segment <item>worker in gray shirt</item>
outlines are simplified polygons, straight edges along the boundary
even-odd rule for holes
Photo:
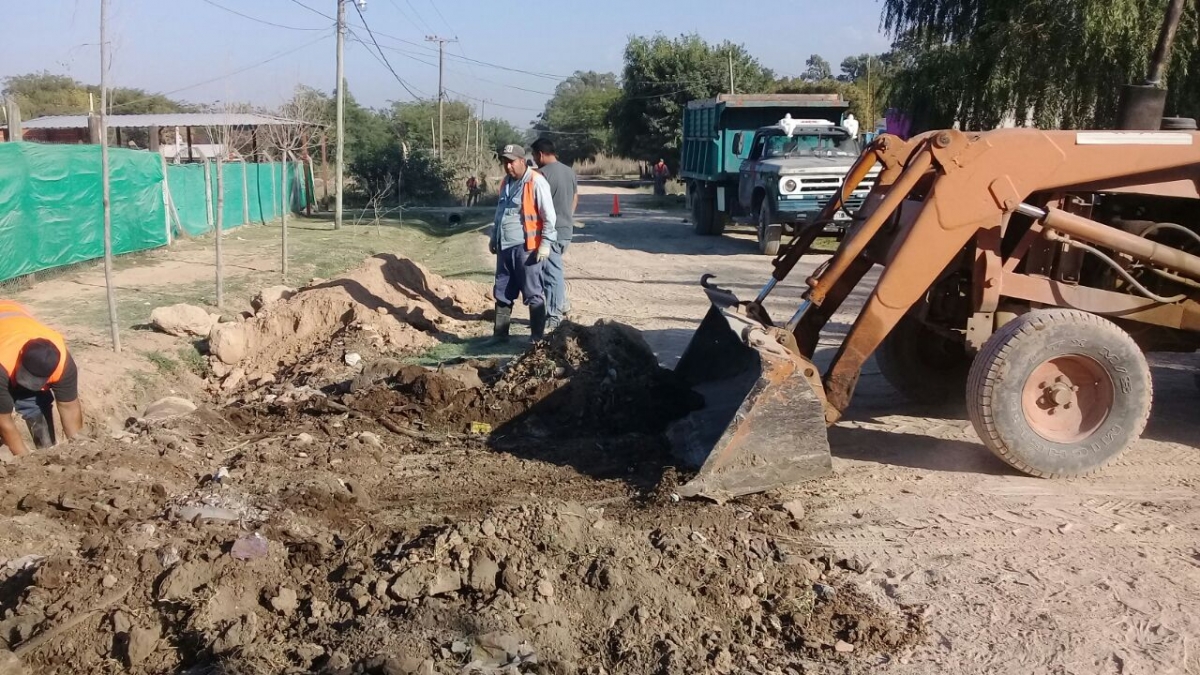
[[[543,280],[548,311],[547,328],[552,331],[562,322],[569,312],[570,306],[565,279],[563,257],[573,235],[573,216],[578,204],[578,182],[575,172],[568,166],[558,161],[553,141],[543,137],[532,143],[533,158],[550,186],[557,218],[555,223],[556,239],[552,244],[550,254],[543,266]]]
[[[511,144],[504,147],[500,154],[506,175],[499,189],[499,197],[489,249],[497,258],[494,293],[496,305],[494,336],[495,341],[506,341],[509,336],[512,308],[518,296],[522,296],[530,314],[531,339],[539,342],[544,336],[547,317],[543,287],[543,265],[551,253],[551,247],[556,238],[556,214],[550,187],[546,179],[527,165],[523,147]]]

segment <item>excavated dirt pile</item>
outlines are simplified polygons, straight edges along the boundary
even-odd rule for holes
[[[388,279],[395,263],[377,257],[351,276],[363,289],[339,279],[267,305],[244,326],[251,349],[228,370],[243,367],[240,384],[224,388],[235,401],[193,407],[184,400],[133,421],[125,433],[35,453],[0,470],[0,673],[205,674],[636,674],[869,672],[923,639],[922,609],[891,603],[874,590],[899,581],[867,559],[839,559],[809,546],[801,503],[762,495],[721,506],[679,500],[663,430],[701,402],[657,360],[636,331],[620,324],[568,325],[515,359],[423,368],[393,359],[395,344],[353,365],[344,357],[353,336],[394,317],[402,296],[431,320],[426,329],[396,328],[404,335],[477,330],[468,313],[485,305],[471,286],[456,292],[430,281],[429,296]],[[328,309],[310,324],[302,320],[314,306]]]
[[[346,354],[412,354],[444,342],[478,334],[492,304],[487,286],[473,282],[445,280],[413,260],[383,253],[368,259],[357,269],[340,278],[318,282],[260,308],[246,320],[218,324],[208,337],[214,371],[222,379],[225,392],[274,381],[302,384],[334,373]]]

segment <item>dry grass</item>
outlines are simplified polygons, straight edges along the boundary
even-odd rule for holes
[[[618,177],[639,176],[640,164],[635,160],[619,157],[615,157],[604,155],[599,155],[593,160],[585,160],[578,162],[572,167],[577,175],[593,177],[602,176],[613,176]]]

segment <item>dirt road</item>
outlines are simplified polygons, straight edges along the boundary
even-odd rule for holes
[[[1192,380],[1194,358],[1156,359],[1154,373],[1156,407],[1143,440],[1119,461],[1091,479],[1041,480],[1016,474],[982,447],[964,413],[949,416],[903,404],[869,361],[847,419],[831,431],[836,476],[804,487],[816,506],[809,514],[813,538],[842,555],[857,555],[871,563],[870,588],[878,601],[927,604],[930,639],[904,660],[880,665],[880,673],[1188,673],[1200,671],[1200,498],[1200,432],[1192,424],[1200,397]],[[697,283],[702,272],[717,274],[717,283],[745,297],[756,293],[769,269],[748,234],[711,238],[694,236],[683,212],[662,213],[637,209],[635,198],[624,199],[622,219],[607,218],[612,197],[586,194],[581,198],[581,226],[567,256],[573,309],[584,319],[615,317],[642,329],[664,365],[673,365],[708,305]],[[768,306],[775,317],[790,315],[798,301],[797,283],[777,290]],[[853,314],[836,316],[817,360],[828,360],[835,336],[853,321]],[[824,258],[812,257],[793,275],[799,280]],[[847,310],[856,312],[865,296],[860,288]]]

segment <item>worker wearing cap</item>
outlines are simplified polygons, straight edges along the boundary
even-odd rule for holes
[[[543,338],[547,315],[543,285],[543,264],[550,255],[552,243],[556,240],[556,218],[551,187],[545,178],[529,167],[522,146],[509,144],[500,153],[506,174],[499,189],[499,197],[489,249],[497,258],[494,294],[496,305],[494,339],[501,341],[508,340],[513,303],[521,295],[530,313],[531,339],[537,341]]]
[[[35,319],[26,308],[14,302],[0,300],[0,376],[7,386],[0,387],[0,439],[16,457],[28,451],[13,418],[14,409],[25,421],[37,448],[46,448],[55,445],[52,403],[57,403],[64,432],[68,439],[76,437],[82,429],[83,417],[77,394],[78,371],[61,335]]]

